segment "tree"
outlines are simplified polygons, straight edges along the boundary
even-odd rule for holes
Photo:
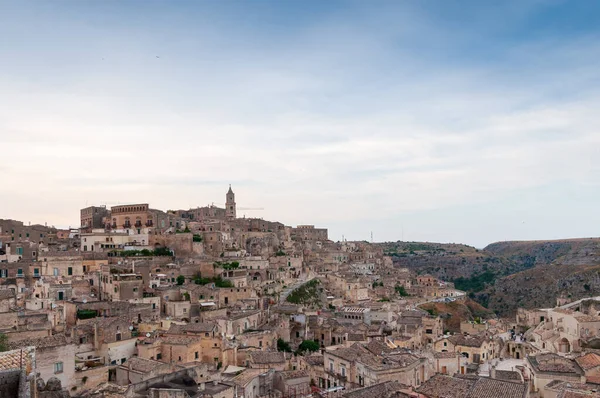
[[[0,333],[0,352],[8,351],[9,350],[8,345],[8,337],[6,334]]]
[[[405,287],[401,285],[396,285],[395,287],[395,291],[401,296],[409,296],[409,295],[406,291]]]
[[[177,280],[177,285],[183,285],[185,282],[185,276],[181,275],[179,275],[176,280]]]
[[[289,343],[280,338],[278,338],[277,343],[277,350],[279,351],[288,352],[292,352],[292,350]]]
[[[306,351],[313,352],[319,351],[320,347],[318,343],[312,340],[305,340],[299,345],[298,352],[298,353],[302,353]]]

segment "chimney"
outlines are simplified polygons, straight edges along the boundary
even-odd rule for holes
[[[199,391],[204,391],[205,389],[206,384],[207,383],[204,382],[200,383],[199,387]]]
[[[495,365],[492,365],[490,371],[490,378],[495,379],[496,379],[496,369]]]

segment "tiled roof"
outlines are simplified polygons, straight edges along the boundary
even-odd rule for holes
[[[563,390],[557,394],[557,398],[596,398],[600,397],[600,393],[596,392],[577,391],[571,390]]]
[[[461,379],[443,375],[436,375],[430,379],[419,387],[416,391],[424,395],[429,398],[465,398],[472,387],[475,383],[475,380],[465,379]]]
[[[162,365],[167,365],[169,364],[148,359],[141,358],[137,357],[132,357],[127,360],[122,366],[123,366],[131,370],[137,371],[145,373],[151,372],[153,370]]]
[[[453,377],[442,375],[436,375],[421,386],[416,391],[424,395],[429,398],[524,398],[527,393],[527,385],[523,383],[518,383],[475,376],[471,378],[461,377]]]
[[[324,364],[324,357],[321,355],[312,355],[310,356],[304,357],[304,361],[308,364],[314,366],[323,366]]]
[[[522,378],[519,372],[515,371],[500,370],[496,370],[495,373],[495,378],[500,380],[513,381],[517,381],[521,382]]]
[[[167,333],[172,334],[195,333],[209,333],[213,331],[217,326],[213,323],[188,323],[190,324],[181,325],[171,324],[170,328]]]
[[[260,369],[247,369],[242,372],[231,379],[232,382],[239,386],[245,387],[249,383],[261,374],[265,372],[264,370]]]
[[[166,335],[160,338],[160,340],[165,344],[176,345],[188,345],[198,343],[200,343],[202,338],[190,336],[184,336],[186,337],[180,336]]]
[[[469,398],[524,398],[527,394],[527,385],[523,383],[518,383],[482,377],[478,379],[471,389],[466,397]]]
[[[579,357],[575,359],[575,360],[580,367],[585,370],[588,370],[598,366],[600,366],[600,355],[599,355],[595,353],[589,353],[587,354]]]
[[[284,352],[274,352],[258,351],[254,351],[249,354],[251,359],[253,363],[258,364],[268,364],[285,363],[286,360]]]
[[[30,346],[33,346],[39,349],[66,345],[70,343],[70,339],[69,339],[63,334],[58,334],[46,337],[34,338],[30,338],[18,341],[9,342],[8,344],[9,348],[14,349],[18,349]]]
[[[410,387],[395,381],[388,381],[382,383],[376,384],[371,386],[348,392],[342,395],[343,398],[388,398],[402,396],[397,393],[401,390],[404,390]]]
[[[24,368],[28,376],[34,369],[35,359],[35,347],[31,346],[27,347],[28,346],[13,350],[10,351],[0,352],[0,370],[19,369]]]
[[[583,372],[576,362],[567,358],[562,357],[556,354],[549,353],[539,354],[535,356],[528,356],[527,359],[537,372],[562,373],[569,373],[582,374]]]
[[[300,378],[309,377],[309,375],[307,371],[303,370],[293,370],[291,371],[287,371],[279,372],[279,373],[284,380],[287,380]]]

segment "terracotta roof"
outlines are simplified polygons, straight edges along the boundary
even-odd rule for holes
[[[407,389],[410,387],[395,381],[389,381],[381,383],[349,392],[342,395],[343,398],[382,398],[401,397],[404,395],[399,395],[398,391]]]
[[[498,370],[496,370],[495,373],[496,374],[495,378],[500,380],[511,381],[515,381],[522,382],[522,378],[520,373],[516,371]]]
[[[32,346],[36,347],[37,349],[54,347],[66,345],[70,343],[70,339],[69,339],[63,334],[58,334],[50,336],[37,338],[30,338],[18,341],[9,342],[8,347],[12,349],[17,349],[25,347]]]
[[[201,342],[201,338],[192,336],[182,336],[166,335],[160,338],[160,339],[163,343],[173,345],[188,345],[192,344],[199,343]]]
[[[429,398],[465,398],[472,387],[475,383],[475,380],[465,379],[461,379],[443,375],[436,375],[430,379],[415,390]]]
[[[34,369],[35,357],[35,347],[30,346],[28,347],[23,347],[19,349],[4,352],[0,352],[0,370],[18,369],[23,368],[28,376]]]
[[[287,380],[300,378],[309,377],[309,375],[307,371],[303,370],[293,370],[291,371],[285,371],[279,372],[279,373],[284,380]]]
[[[270,364],[285,363],[286,360],[284,352],[276,352],[258,351],[254,351],[249,353],[249,355],[253,363],[258,364]]]
[[[239,386],[245,387],[249,383],[261,374],[265,372],[264,370],[260,369],[247,369],[242,372],[231,379],[232,382]]]
[[[547,353],[543,354],[539,354],[535,356],[528,356],[527,359],[537,372],[559,373],[574,373],[579,375],[583,374],[583,372],[577,363],[573,360],[568,359],[552,353]]]
[[[312,355],[310,356],[304,357],[304,361],[308,364],[312,366],[323,366],[324,364],[324,357],[321,355]]]
[[[124,364],[120,365],[131,370],[147,373],[159,367],[165,365],[169,364],[148,359],[136,357],[129,358]]]
[[[416,391],[424,395],[429,398],[522,398],[526,397],[527,391],[527,384],[474,376],[470,378],[462,377],[453,377],[442,375],[436,375],[421,386]]]
[[[209,333],[216,329],[216,324],[212,323],[190,323],[183,325],[171,324],[170,328],[167,333],[172,334],[197,333]]]
[[[585,370],[588,370],[598,366],[600,366],[600,355],[593,353],[589,353],[587,354],[579,357],[575,359],[575,360],[580,367]]]
[[[471,389],[466,398],[523,398],[527,396],[527,385],[523,383],[518,383],[482,377],[478,379]]]

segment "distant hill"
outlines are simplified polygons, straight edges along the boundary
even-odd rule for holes
[[[413,242],[389,242],[380,244],[386,254],[390,256],[397,267],[406,267],[420,274],[429,273],[443,280],[454,282],[457,288],[469,292],[469,296],[500,315],[506,316],[514,314],[518,307],[532,308],[554,306],[557,295],[575,298],[580,298],[593,295],[600,295],[600,238],[542,241],[513,241],[493,243],[481,250],[466,245]]]
[[[600,239],[596,238],[547,241],[503,242],[491,244],[485,250],[502,256],[509,261],[521,261],[525,258],[534,263],[534,267],[496,280],[494,284],[489,286],[481,293],[477,295],[478,300],[487,304],[489,308],[502,315],[512,314],[519,307],[529,308],[544,307],[551,307],[556,305],[556,297],[563,296],[574,299],[590,296],[600,295]]]

